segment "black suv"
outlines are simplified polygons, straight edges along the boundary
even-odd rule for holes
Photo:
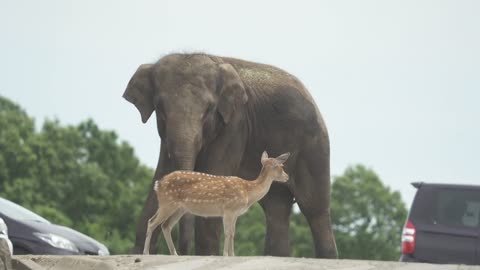
[[[480,264],[480,186],[448,184],[434,184],[418,182],[412,184],[417,190],[413,203],[402,234],[402,255],[400,260],[406,262],[422,262],[448,264],[463,264],[476,265]]]

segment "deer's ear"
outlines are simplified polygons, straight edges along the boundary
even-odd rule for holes
[[[285,163],[290,155],[290,153],[288,152],[286,153],[285,153],[277,157],[276,156],[276,160],[280,163],[278,164],[282,164]]]
[[[268,155],[266,151],[265,151],[262,153],[261,160],[262,165],[264,165],[265,161],[268,159]]]

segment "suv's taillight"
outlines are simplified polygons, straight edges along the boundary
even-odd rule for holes
[[[409,221],[407,221],[402,233],[402,253],[405,254],[410,254],[414,253],[415,247],[416,237],[416,233],[415,226]]]

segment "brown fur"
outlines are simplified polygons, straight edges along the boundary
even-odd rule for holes
[[[233,245],[233,238],[235,230],[235,224],[237,217],[246,212],[251,205],[264,197],[273,181],[287,182],[288,176],[283,170],[283,163],[287,160],[289,153],[284,154],[276,158],[269,158],[265,151],[260,159],[263,165],[262,170],[257,179],[249,181],[234,176],[220,176],[190,171],[176,171],[167,175],[160,181],[156,181],[154,187],[159,203],[158,210],[148,222],[144,254],[149,254],[150,241],[152,233],[158,225],[162,224],[162,229],[171,254],[178,255],[171,239],[170,230],[180,218],[187,212],[196,215],[206,217],[223,217],[225,233],[224,255],[234,256]]]

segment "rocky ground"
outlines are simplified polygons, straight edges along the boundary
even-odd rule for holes
[[[475,270],[480,270],[480,266],[450,265],[441,265],[410,263],[350,260],[335,260],[300,258],[274,257],[228,257],[206,256],[177,256],[155,255],[144,256],[140,255],[120,255],[103,257],[93,256],[42,256],[24,255],[24,256],[13,256],[13,265],[14,269],[25,270],[29,269],[38,270],[46,269],[53,270],[74,270],[145,269],[150,270],[163,269],[161,270],[177,269],[181,270],[188,269],[204,270],[215,269],[235,270],[240,269],[246,269],[250,270],[257,269],[305,269],[366,270],[380,269],[397,270]]]

